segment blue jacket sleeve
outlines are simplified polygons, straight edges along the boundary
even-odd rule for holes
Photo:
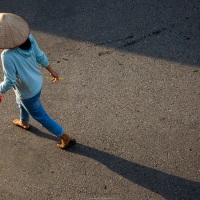
[[[16,84],[16,71],[13,61],[7,56],[5,55],[7,54],[2,53],[1,56],[3,70],[4,76],[4,81],[0,83],[0,93],[5,93],[10,89]]]
[[[43,67],[47,67],[49,65],[49,61],[44,52],[42,51],[41,50],[38,45],[32,34],[30,34],[30,37],[29,37],[33,48],[35,53],[36,59],[37,62]]]

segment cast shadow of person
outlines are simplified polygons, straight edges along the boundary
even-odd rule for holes
[[[101,163],[114,172],[130,181],[135,184],[139,185],[151,191],[160,195],[166,199],[171,200],[199,200],[200,194],[200,183],[179,177],[148,167],[135,163],[109,153],[78,143],[76,145],[65,150],[72,153],[81,155],[95,160]],[[49,139],[57,142],[58,138],[49,134],[43,132],[32,125],[29,131],[39,137]]]
[[[35,127],[36,126],[31,125],[29,130],[28,131],[35,135],[35,136],[47,139],[52,140],[56,142],[60,141],[59,140],[58,138],[50,134],[44,132]]]
[[[93,159],[101,163],[114,172],[130,181],[135,184],[139,185],[151,191],[160,195],[166,199],[171,200],[196,200],[200,198],[200,183],[198,182],[192,181],[170,174],[148,167],[140,165],[114,155],[82,144],[77,144],[76,146],[68,149],[71,153],[77,154]]]

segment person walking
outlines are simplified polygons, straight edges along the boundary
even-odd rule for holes
[[[20,113],[20,118],[13,120],[13,124],[27,130],[30,128],[29,117],[31,116],[50,132],[59,138],[61,142],[56,145],[62,149],[63,149],[76,144],[76,140],[71,136],[64,131],[63,127],[49,116],[43,107],[41,103],[40,98],[42,87],[42,75],[40,70],[38,64],[45,69],[51,74],[53,83],[58,82],[59,78],[58,74],[50,65],[48,59],[46,55],[39,47],[34,37],[30,32],[30,29],[28,24],[24,19],[17,15],[10,13],[0,13],[0,49],[4,49],[1,54],[1,58],[4,76],[4,81],[0,83],[0,103],[2,100],[2,94],[5,94],[9,89],[13,89],[15,93],[16,97],[16,101],[18,105]]]

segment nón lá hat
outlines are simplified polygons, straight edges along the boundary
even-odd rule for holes
[[[27,22],[22,18],[21,17],[11,13],[0,13],[0,49],[7,49],[14,48],[21,45],[22,44],[28,39],[30,32],[29,26]]]

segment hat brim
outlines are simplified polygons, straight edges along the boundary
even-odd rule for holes
[[[8,49],[17,47],[24,43],[28,38],[30,33],[30,29],[28,23],[22,18],[21,17],[11,13],[0,13],[0,49]]]

